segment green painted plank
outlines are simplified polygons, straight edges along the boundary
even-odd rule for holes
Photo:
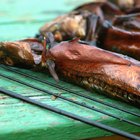
[[[62,139],[80,139],[110,135],[110,133],[97,129],[99,128],[89,126],[79,122],[67,118],[51,112],[34,106],[12,98],[6,96],[1,94],[0,105],[0,115],[1,113],[0,120],[0,139],[14,140],[17,138],[21,140],[29,139],[34,140],[39,140],[37,139],[45,140],[47,137],[47,140],[52,139],[58,140]],[[85,117],[106,124],[131,132],[140,132],[140,128],[132,126],[102,114],[77,106],[59,99],[54,100],[47,94],[42,93],[36,90],[20,84],[15,82],[12,82],[2,77],[0,79],[0,86],[12,91],[28,96],[30,96],[35,99],[62,109],[65,110],[69,110],[69,111]],[[10,72],[0,68],[0,73],[2,73],[21,80],[27,83],[31,83],[38,87],[52,91],[56,93],[60,93],[61,92],[63,96],[67,97],[83,102],[87,102],[89,105],[94,106],[111,113],[116,114],[121,117],[136,121],[140,123],[139,118],[127,114],[96,103],[71,94],[66,92],[30,79],[26,77]],[[107,102],[118,104],[124,108],[126,107],[133,111],[138,112],[140,111],[140,109],[130,106],[124,103],[119,102],[108,98],[102,95],[98,95],[95,93],[88,92],[81,88],[71,84],[60,81],[60,83],[58,84],[68,87],[82,94],[84,94],[103,100]],[[27,70],[20,70],[33,75],[35,75],[45,80],[50,81],[54,83],[56,82],[49,76],[45,74],[41,73],[34,72]]]
[[[69,1],[69,0],[48,1],[42,0],[43,1],[38,0],[32,1],[34,0],[1,0],[0,3],[0,23],[10,22],[17,21],[24,21],[41,20],[47,20],[53,17],[53,18],[57,16],[62,13],[67,12],[73,9],[77,6],[83,3],[91,1],[92,0],[79,0],[81,1],[73,0]],[[9,11],[10,9],[10,13]]]
[[[6,0],[8,1],[3,0],[0,2],[1,6],[1,22],[6,22],[18,20],[19,21],[26,21],[30,20],[37,19],[36,17],[39,17],[39,19],[43,16],[45,18],[49,18],[49,14],[47,14],[47,12],[51,12],[55,10],[56,10],[56,8],[54,4],[55,3],[51,1],[46,1],[34,0],[36,1],[23,0],[17,1],[19,0]],[[57,5],[57,11],[61,11],[62,8],[60,7],[65,7],[62,9],[67,11],[71,9],[69,6],[68,10],[65,5],[64,1],[60,0],[62,1],[57,1],[55,2]],[[9,9],[13,9],[10,11],[9,13]]]
[[[36,33],[38,33],[39,28],[44,24],[45,24],[45,22],[37,23],[33,23],[35,24],[28,22],[30,23],[26,22],[28,23],[13,24],[9,25],[10,24],[6,25],[8,24],[4,25],[0,25],[0,30],[1,32],[0,37],[0,41],[11,41],[18,40],[30,37],[34,37]]]

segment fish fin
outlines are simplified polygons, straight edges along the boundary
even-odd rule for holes
[[[54,61],[50,60],[47,60],[47,65],[50,73],[57,83],[58,81],[59,83],[59,79],[57,74],[55,70],[55,65]]]

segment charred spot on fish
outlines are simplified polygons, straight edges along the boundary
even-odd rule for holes
[[[128,94],[128,100],[133,101],[135,101],[135,98],[133,94]]]
[[[105,83],[102,81],[99,83],[100,87],[104,88],[105,87]]]
[[[13,66],[14,64],[13,60],[9,57],[6,57],[4,60],[4,62],[8,65]]]
[[[0,51],[0,58],[4,56],[4,52],[2,51]]]
[[[89,83],[93,83],[93,78],[91,77],[88,78]]]
[[[128,98],[128,94],[126,93],[124,93],[123,96],[126,100]]]

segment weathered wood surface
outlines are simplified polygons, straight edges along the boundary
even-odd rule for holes
[[[61,140],[82,139],[94,137],[100,137],[108,135],[112,134],[94,127],[89,126],[82,123],[65,117],[57,114],[37,107],[7,96],[0,94],[0,140],[13,140],[17,139],[22,140]],[[47,21],[52,19],[58,15],[69,11],[77,5],[84,1],[71,0],[73,1],[65,0],[54,1],[26,0],[0,0],[0,41],[9,40],[13,40],[25,38],[34,36],[37,32],[40,26],[41,26]],[[129,132],[140,132],[140,128],[133,126],[110,117],[84,108],[77,105],[73,105],[60,99],[52,100],[52,97],[48,95],[36,90],[12,81],[2,77],[0,77],[0,86],[7,89],[30,97],[63,109],[68,110],[79,115],[84,116],[93,120],[116,127]],[[115,114],[120,117],[126,118],[140,123],[140,119],[131,115],[113,109],[108,107],[74,95],[55,88],[30,79],[12,72],[6,71],[2,68],[0,68],[0,72],[15,78],[20,79],[28,83],[31,83],[38,87],[43,89],[47,89],[56,93],[61,93],[65,96],[77,101],[85,102],[91,106],[94,106],[102,110]],[[106,97],[98,94],[89,92],[81,88],[71,84],[60,81],[59,84],[74,90],[82,94],[86,94],[95,98],[106,101],[111,103],[138,113],[140,112],[140,110],[132,106]],[[56,83],[52,78],[45,74],[19,69],[20,70],[33,75],[37,76],[41,78]]]

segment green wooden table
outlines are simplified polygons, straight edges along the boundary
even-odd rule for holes
[[[17,140],[15,139],[24,140],[63,140],[95,138],[112,135],[111,133],[102,130],[68,118],[57,114],[47,110],[41,109],[33,105],[28,104],[19,100],[9,97],[3,94],[0,94],[0,140]],[[70,0],[49,1],[31,0],[0,0],[0,41],[12,40],[16,40],[34,36],[37,32],[40,26],[42,26],[45,22],[50,20],[59,15],[65,13],[69,11],[84,1]],[[129,132],[134,133],[140,132],[140,128],[121,121],[100,113],[86,109],[77,105],[74,105],[70,103],[58,98],[54,101],[52,96],[29,87],[13,81],[3,77],[0,77],[0,86],[11,91],[24,95],[31,97],[32,99],[36,99],[40,101],[71,112],[85,117]],[[120,117],[125,118],[140,123],[140,119],[131,115],[106,106],[72,94],[67,92],[39,82],[32,79],[4,69],[0,66],[0,73],[19,79],[27,83],[31,83],[37,87],[51,91],[57,94],[61,93],[64,96],[76,101],[85,102],[89,105],[110,113],[115,114]],[[60,81],[59,85],[69,88],[76,92],[81,94],[85,94],[96,99],[118,105],[120,107],[124,109],[128,109],[133,112],[140,113],[140,109],[134,107],[130,105],[111,99],[99,94],[89,92],[77,86],[67,83]],[[18,69],[18,71],[21,71],[51,82],[56,83],[51,77],[46,74],[35,72],[29,71],[31,70]]]

